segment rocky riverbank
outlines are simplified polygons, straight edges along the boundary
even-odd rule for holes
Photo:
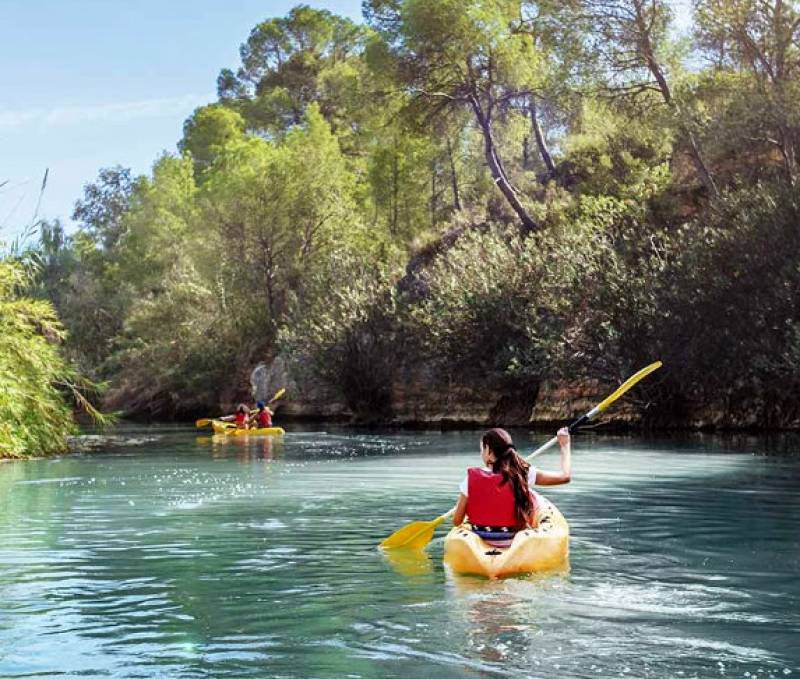
[[[353,423],[394,426],[459,428],[488,426],[525,427],[548,427],[574,419],[590,409],[609,394],[617,384],[603,384],[598,381],[544,381],[531,390],[511,389],[492,384],[474,385],[466,384],[453,375],[445,380],[433,370],[422,365],[397,371],[392,384],[390,408],[384,413],[355,413],[330,385],[312,377],[302,377],[292,370],[285,358],[279,357],[255,370],[251,386],[258,398],[268,397],[282,386],[287,386],[287,395],[280,404],[280,417],[290,420],[335,420]],[[741,430],[778,429],[785,430],[800,430],[800,404],[789,402],[782,404],[768,403],[756,398],[730,398],[714,403],[704,403],[701,399],[657,406],[658,377],[651,384],[643,383],[615,405],[602,420],[615,427],[643,427],[660,429]]]

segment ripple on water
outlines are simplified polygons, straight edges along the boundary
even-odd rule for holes
[[[799,497],[800,459],[719,453],[713,446],[649,446],[622,438],[576,442],[574,485],[547,491],[572,523],[571,571],[565,575],[490,582],[448,574],[441,565],[442,538],[435,539],[426,558],[389,558],[374,549],[378,541],[408,520],[433,518],[451,506],[466,465],[475,465],[475,433],[373,435],[303,433],[273,447],[199,444],[188,430],[136,451],[0,467],[0,676],[228,677],[270,676],[474,676],[786,677],[800,665]],[[544,469],[556,461],[539,459]]]

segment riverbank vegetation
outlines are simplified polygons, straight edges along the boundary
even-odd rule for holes
[[[430,379],[461,385],[489,384],[508,393],[535,392],[546,379],[615,381],[657,358],[669,368],[649,394],[653,422],[690,422],[697,408],[713,412],[719,424],[787,426],[799,423],[800,361],[800,189],[797,182],[800,147],[800,9],[794,1],[698,0],[690,33],[677,33],[669,4],[658,0],[581,0],[551,3],[522,0],[365,0],[363,24],[304,6],[256,25],[241,48],[241,63],[220,73],[217,100],[196,110],[186,123],[176,152],[156,158],[151,175],[136,177],[122,167],[103,169],[75,206],[80,230],[67,237],[58,223],[45,224],[37,254],[44,266],[32,291],[53,303],[69,332],[63,348],[73,363],[95,379],[110,381],[109,404],[135,414],[180,415],[215,409],[242,393],[251,366],[283,354],[297,371],[326,382],[355,413],[387,419],[393,414],[391,385],[398,375],[423,365]]]
[[[67,449],[66,436],[76,430],[72,412],[78,407],[102,424],[110,419],[95,410],[85,395],[94,391],[96,387],[84,379],[69,365],[58,349],[64,338],[64,331],[52,303],[27,297],[23,291],[30,288],[35,271],[22,261],[8,257],[0,261],[0,459],[60,453]]]

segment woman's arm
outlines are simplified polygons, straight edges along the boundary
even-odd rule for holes
[[[558,441],[561,448],[561,469],[560,473],[537,471],[535,484],[544,486],[559,485],[569,483],[571,479],[571,444],[569,430],[566,427],[561,429],[557,433]]]
[[[466,513],[467,501],[467,497],[460,493],[458,501],[455,508],[455,512],[453,518],[453,523],[455,526],[459,526],[463,523]]]

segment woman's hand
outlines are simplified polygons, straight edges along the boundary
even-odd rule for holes
[[[564,427],[557,431],[557,438],[561,448],[561,471],[556,473],[537,470],[535,484],[547,486],[569,483],[571,479],[571,437],[568,428]]]

